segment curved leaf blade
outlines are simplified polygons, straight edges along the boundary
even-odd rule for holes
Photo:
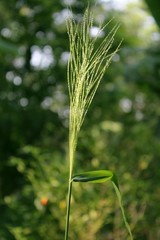
[[[112,179],[114,174],[113,173],[112,171],[106,170],[98,170],[96,171],[90,171],[78,174],[73,176],[72,179],[73,182],[85,182],[96,183],[100,183],[108,181]]]
[[[121,211],[123,219],[126,229],[127,230],[130,237],[130,240],[133,240],[133,238],[131,230],[128,222],[126,216],[122,201],[122,198],[119,186],[117,177],[112,171],[108,170],[98,170],[96,171],[90,171],[78,174],[73,176],[72,178],[72,182],[83,182],[98,183],[102,183],[110,180],[111,181],[116,193]]]
[[[131,240],[133,240],[133,238],[130,226],[126,217],[125,211],[123,205],[122,200],[122,196],[119,188],[116,183],[112,180],[111,180],[117,196],[119,205],[120,207],[123,219],[126,229],[127,230]]]

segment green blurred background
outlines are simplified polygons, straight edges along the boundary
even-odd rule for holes
[[[85,0],[8,0],[0,0],[0,7],[0,240],[63,240],[65,224],[68,167],[69,163],[67,158],[69,103],[66,76],[66,66],[69,53],[69,44],[66,29],[65,20],[68,16],[68,8],[70,4],[76,19],[80,19],[89,2]],[[89,170],[108,169],[115,171],[118,175],[123,196],[123,200],[135,239],[140,240],[160,240],[160,92],[160,17],[159,10],[160,4],[158,0],[121,1],[93,0],[89,4],[94,13],[94,26],[90,33],[94,36],[101,22],[106,22],[112,18],[112,22],[98,40],[102,40],[116,22],[120,23],[120,28],[117,34],[113,48],[114,49],[123,38],[121,49],[116,55],[102,82],[87,116],[80,135],[74,172],[76,173]],[[70,233],[70,240],[127,240],[127,235],[116,198],[110,183],[98,185],[82,184],[75,184],[73,188]]]

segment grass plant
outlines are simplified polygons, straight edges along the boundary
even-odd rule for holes
[[[131,240],[133,239],[132,234],[123,209],[120,190],[119,189],[118,182],[116,176],[112,171],[106,170],[102,170],[92,171],[74,175],[73,174],[76,150],[78,139],[79,133],[87,112],[99,85],[113,57],[119,49],[119,45],[111,54],[111,48],[114,41],[114,38],[119,26],[115,25],[106,37],[102,41],[100,45],[96,49],[96,42],[99,35],[98,33],[94,39],[91,35],[91,29],[93,25],[93,18],[92,14],[88,8],[87,8],[81,21],[77,23],[72,16],[67,22],[67,29],[69,37],[70,47],[70,57],[68,63],[67,75],[70,104],[69,133],[69,174],[68,191],[67,210],[66,219],[65,240],[68,240],[69,232],[69,222],[71,201],[72,187],[72,182],[86,182],[99,183],[104,182],[110,180],[114,187],[118,198],[124,221],[125,225],[127,229]],[[98,30],[100,34],[107,25],[105,25]]]

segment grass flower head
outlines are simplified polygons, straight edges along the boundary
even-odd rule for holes
[[[103,76],[118,48],[110,54],[109,50],[111,49],[118,26],[116,25],[102,41],[100,45],[96,48],[96,43],[98,36],[104,29],[106,25],[103,28],[99,29],[99,33],[94,39],[91,35],[91,30],[93,26],[93,17],[88,8],[84,14],[82,21],[78,23],[71,17],[67,22],[67,28],[69,37],[70,45],[70,57],[68,63],[68,72],[67,76],[70,101],[70,110],[69,133],[69,148],[70,170],[70,177],[72,174],[78,137],[79,132],[87,112],[95,94],[98,87]]]

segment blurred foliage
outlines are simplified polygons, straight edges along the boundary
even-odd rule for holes
[[[148,6],[148,7],[152,14],[156,22],[159,26],[160,28],[160,18],[158,9],[159,7],[159,1],[158,0],[154,0],[154,2],[150,0],[145,0],[145,1]]]
[[[0,162],[0,240],[63,239],[65,222],[68,169],[67,149],[68,121],[69,110],[66,77],[66,67],[69,51],[69,46],[65,23],[68,12],[67,7],[69,3],[78,21],[87,5],[87,1],[71,0],[45,0],[11,1],[0,0],[0,7],[0,67],[1,84],[0,89]],[[143,2],[131,3],[126,8],[122,8],[110,1],[89,1],[95,17],[95,26],[93,34],[99,24],[115,17],[108,27],[108,32],[118,20],[121,26],[115,41],[115,46],[124,38],[121,49],[115,57],[99,89],[85,122],[80,136],[75,169],[75,173],[87,170],[108,169],[115,170],[120,180],[124,204],[136,239],[145,240],[160,240],[160,204],[160,192],[159,188],[160,170],[159,166],[160,148],[160,38],[159,31]],[[73,188],[71,218],[70,239],[102,240],[127,239],[126,233],[113,189],[109,184],[100,185],[76,184]]]

